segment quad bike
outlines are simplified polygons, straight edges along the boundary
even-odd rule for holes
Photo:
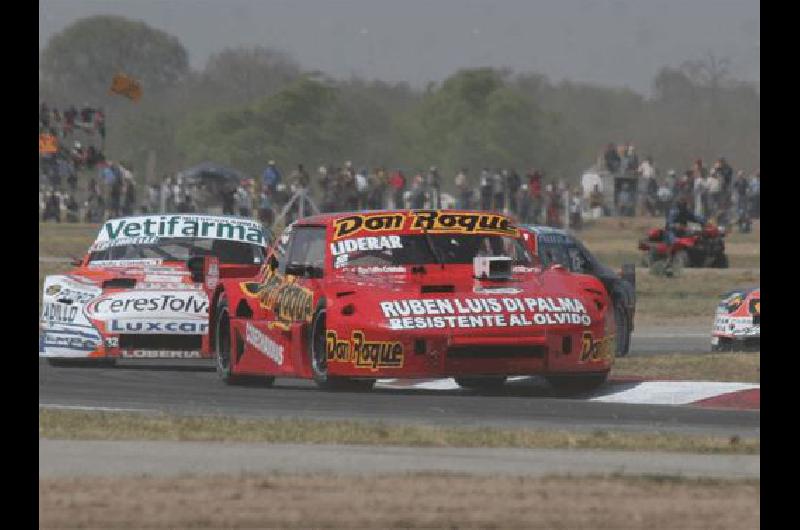
[[[710,224],[700,228],[689,228],[683,227],[678,229],[672,245],[668,244],[665,239],[665,230],[661,228],[655,228],[650,230],[647,237],[639,242],[639,248],[642,252],[642,264],[649,267],[654,274],[671,276],[676,275],[685,267],[702,268],[706,267],[717,268],[727,268],[729,264],[724,245],[724,230],[716,226]]]

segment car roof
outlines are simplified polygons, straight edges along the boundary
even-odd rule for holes
[[[522,224],[524,225],[520,225],[521,228],[526,229],[535,233],[538,235],[547,234],[557,234],[566,236],[571,237],[571,235],[568,231],[564,229],[551,227],[542,225]]]
[[[251,222],[255,224],[262,225],[262,223],[258,220],[253,218],[233,215],[220,215],[201,213],[153,213],[151,214],[144,214],[109,218],[104,222],[114,221],[144,219],[149,218],[166,217],[189,218],[195,218],[199,217],[203,218],[224,220],[243,221]]]

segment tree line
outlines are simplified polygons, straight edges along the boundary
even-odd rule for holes
[[[288,169],[301,163],[310,168],[352,160],[359,167],[401,168],[407,171],[438,166],[448,184],[459,170],[466,167],[474,180],[482,168],[542,169],[547,175],[575,182],[583,170],[594,163],[608,142],[633,142],[642,156],[651,154],[660,168],[685,169],[695,158],[714,159],[724,155],[734,166],[751,170],[760,165],[760,95],[756,86],[730,78],[727,60],[711,55],[676,66],[664,66],[654,78],[652,95],[646,96],[627,89],[567,81],[555,83],[542,74],[489,67],[460,70],[420,91],[406,84],[356,78],[335,79],[319,71],[306,71],[286,53],[261,47],[228,48],[211,55],[201,71],[190,68],[188,53],[177,37],[138,21],[116,16],[96,16],[78,20],[51,38],[39,56],[39,99],[54,104],[84,102],[104,108],[107,118],[106,151],[111,158],[129,161],[141,180],[149,156],[156,155],[158,177],[208,159],[258,176],[269,159]],[[122,71],[140,81],[144,95],[136,104],[107,92],[113,75]]]

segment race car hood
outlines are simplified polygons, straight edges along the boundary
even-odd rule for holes
[[[543,271],[531,268],[517,268],[511,279],[503,281],[490,281],[473,278],[471,266],[448,265],[443,268],[437,265],[427,265],[424,272],[411,272],[411,268],[365,274],[365,270],[340,273],[335,281],[330,283],[327,297],[329,309],[328,318],[338,318],[337,314],[358,316],[358,320],[374,326],[395,330],[439,330],[451,327],[454,333],[480,326],[486,328],[484,332],[500,334],[514,334],[517,326],[531,326],[535,329],[549,326],[586,328],[603,317],[603,310],[608,304],[608,297],[602,284],[594,278],[570,274],[559,267]]]
[[[128,261],[104,262],[90,263],[88,267],[83,268],[77,273],[82,277],[104,288],[131,288],[135,287],[141,289],[164,288],[188,286],[192,286],[191,274],[184,262],[173,262],[165,263],[159,260],[132,260]]]

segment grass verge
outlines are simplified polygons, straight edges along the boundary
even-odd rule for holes
[[[684,354],[672,354],[640,356],[617,358],[612,370],[612,377],[622,377],[639,376],[649,379],[672,380],[692,380],[760,383],[760,352],[736,352],[732,353]]]
[[[39,412],[39,436],[50,439],[210,441],[285,443],[322,443],[443,447],[482,447],[561,448],[689,452],[698,453],[755,454],[760,453],[760,440],[714,436],[695,436],[666,433],[637,433],[598,431],[583,433],[574,432],[402,425],[349,421],[322,421],[291,419],[245,419],[225,417],[189,417],[63,410],[41,408]]]

